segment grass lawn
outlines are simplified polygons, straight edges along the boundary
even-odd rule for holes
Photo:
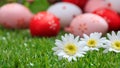
[[[61,60],[58,60],[58,57],[54,55],[53,54],[52,47],[56,46],[55,45],[54,43],[56,38],[59,39],[60,39],[61,35],[64,35],[65,33],[65,32],[61,30],[57,37],[46,38],[42,37],[43,38],[34,37],[34,38],[30,36],[29,30],[9,30],[2,27],[0,27],[0,68],[120,68],[120,54],[117,54],[113,52],[110,52],[106,54],[102,53],[103,49],[99,49],[101,50],[98,52],[95,51],[89,52],[84,56],[86,57],[79,58],[77,62],[73,61],[74,62],[69,62],[65,59]],[[45,10],[48,6],[48,4],[46,2],[44,8],[42,5],[38,10],[35,6],[39,7],[39,3],[42,3],[40,4],[44,5],[45,0],[35,0],[36,2],[31,5],[27,6],[35,13],[37,13],[39,11]],[[35,7],[35,11],[34,9]]]

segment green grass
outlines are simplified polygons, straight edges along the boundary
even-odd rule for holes
[[[94,52],[89,52],[84,56],[86,57],[79,58],[77,62],[73,61],[74,62],[68,62],[67,59],[60,60],[59,61],[57,56],[53,55],[53,53],[52,49],[55,45],[54,43],[56,38],[59,39],[60,39],[61,35],[65,35],[63,34],[66,32],[62,31],[55,37],[47,38],[41,37],[43,38],[38,37],[34,37],[34,38],[30,36],[29,30],[8,30],[1,27],[0,30],[0,68],[120,68],[120,54],[117,54],[113,52],[110,52],[106,54],[102,53],[103,49],[99,49],[101,50],[99,52],[93,51]],[[34,64],[33,66],[29,64]]]
[[[37,37],[31,37],[29,30],[9,30],[2,27],[0,27],[0,68],[120,68],[120,54],[117,54],[113,52],[110,52],[106,54],[102,53],[103,49],[99,49],[101,50],[98,52],[95,51],[89,52],[85,55],[85,57],[78,59],[78,61],[77,62],[73,61],[74,62],[68,62],[67,59],[59,60],[58,61],[58,57],[54,55],[53,54],[52,48],[55,46],[55,39],[60,39],[61,35],[64,35],[65,33],[64,31],[60,31],[60,33],[55,37],[47,38],[41,37],[43,38]],[[35,13],[40,12],[38,11],[43,11],[48,7],[48,3],[44,0],[39,0],[35,0],[36,2],[32,4],[34,5],[26,5]],[[37,9],[40,5],[39,6],[38,1],[41,3],[41,6],[39,9]],[[46,5],[44,6],[42,6],[42,5]],[[2,1],[1,3],[3,4]]]

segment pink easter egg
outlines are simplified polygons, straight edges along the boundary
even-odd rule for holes
[[[107,3],[103,0],[89,0],[86,5],[84,9],[85,12],[92,12],[97,9],[102,8],[108,8]]]
[[[28,28],[29,24],[30,21],[33,15],[27,8],[20,4],[16,3],[9,3],[11,4],[6,4],[1,7],[0,10],[0,24],[6,28],[13,29],[21,29]]]
[[[88,34],[89,35],[91,33],[96,32],[100,32],[104,34],[108,31],[108,25],[106,21],[101,17],[95,14],[90,13],[87,13],[80,15],[73,19],[73,20],[70,25],[70,26],[65,28],[65,31],[69,32],[75,35],[83,36],[83,34]]]

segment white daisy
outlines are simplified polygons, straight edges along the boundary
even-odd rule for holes
[[[108,39],[105,46],[103,47],[105,48],[104,53],[107,53],[109,51],[113,51],[117,53],[119,53],[120,51],[120,31],[116,32],[118,33],[116,35],[114,31],[112,31],[112,34],[107,33],[109,34],[107,34]]]
[[[69,34],[65,34],[65,36],[60,37],[63,39],[61,40],[56,40],[55,45],[57,46],[51,49],[56,52],[53,53],[59,57],[59,59],[66,58],[69,60],[67,61],[72,61],[73,60],[77,61],[76,57],[84,57],[85,52],[86,53],[83,48],[85,46],[80,45],[79,42],[79,36],[75,37],[73,36],[75,35]]]
[[[100,37],[102,36],[102,33],[93,32],[95,33],[91,33],[90,36],[89,36],[85,34],[84,33],[83,38],[81,38],[82,45],[85,45],[85,48],[88,50],[97,50],[98,51],[100,47],[102,47],[104,43],[104,39],[105,40],[107,39],[105,38]]]

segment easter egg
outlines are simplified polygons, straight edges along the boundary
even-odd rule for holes
[[[69,2],[75,4],[81,8],[85,8],[84,7],[86,4],[88,0],[61,0],[64,2]]]
[[[61,3],[57,3],[48,8],[47,12],[49,12],[53,14],[59,18],[60,19],[60,23],[62,28],[68,26],[69,26],[70,23],[74,17],[82,13],[82,10],[80,8],[73,4],[64,2],[59,2]]]
[[[57,17],[50,13],[46,12],[41,12],[37,14],[32,18],[32,19],[30,23],[30,32],[33,37],[35,36],[40,37],[47,37],[56,36],[58,33],[60,29],[60,25],[59,20]]]
[[[120,18],[118,14],[114,11],[106,8],[100,8],[102,9],[98,9],[93,12],[94,13],[99,15],[104,18],[107,22],[107,23],[109,26],[109,31],[115,30],[119,30],[120,28]]]
[[[86,5],[84,9],[85,12],[92,12],[97,9],[102,8],[108,8],[108,7],[105,1],[103,0],[89,0]]]
[[[16,3],[9,3],[11,4],[6,4],[1,7],[0,10],[0,23],[3,27],[11,29],[23,29],[28,28],[29,24],[30,21],[33,15],[27,8],[20,4]]]
[[[100,32],[104,34],[106,33],[108,29],[108,25],[106,21],[101,17],[95,14],[90,13],[86,13],[81,15],[80,15],[73,19],[69,27],[65,28],[65,31],[69,32],[75,35],[83,36],[83,34],[85,34],[89,35],[91,33],[96,32]]]
[[[105,0],[105,1],[110,8],[115,11],[120,13],[120,0]]]

